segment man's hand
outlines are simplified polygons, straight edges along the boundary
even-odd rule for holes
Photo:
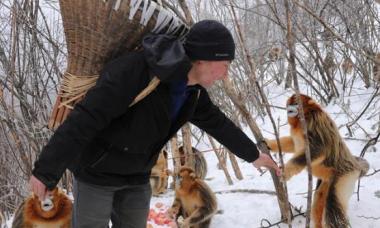
[[[45,198],[47,193],[47,189],[45,185],[38,179],[33,175],[32,175],[29,182],[31,191],[38,196],[38,197],[42,202]]]
[[[252,163],[255,168],[259,169],[262,167],[270,168],[275,170],[277,175],[277,176],[281,176],[281,170],[269,155],[262,153],[260,153],[259,157],[253,162]]]

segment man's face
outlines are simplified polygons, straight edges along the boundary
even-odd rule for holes
[[[225,79],[228,75],[228,71],[231,61],[226,60],[224,61],[199,61],[198,64],[198,83],[204,87],[207,88],[211,86],[216,82],[214,81]]]

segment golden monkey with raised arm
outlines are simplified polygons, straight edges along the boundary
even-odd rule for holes
[[[365,174],[369,168],[368,162],[362,158],[358,158],[353,156],[340,135],[335,123],[316,101],[306,95],[300,95],[302,105],[305,117],[311,157],[312,175],[318,178],[318,185],[313,197],[312,214],[312,219],[316,228],[345,228],[349,227],[349,220],[346,214],[349,200],[354,190],[354,186],[359,177]],[[306,167],[305,146],[305,140],[299,117],[299,108],[297,103],[296,94],[289,98],[287,102],[288,122],[290,126],[290,136],[280,137],[280,145],[283,152],[293,153],[293,157],[285,164],[284,171],[284,177],[287,182],[293,176],[299,173]],[[276,140],[265,140],[271,151],[279,151],[279,147]]]

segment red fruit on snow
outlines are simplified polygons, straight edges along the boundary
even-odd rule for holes
[[[173,221],[172,221],[167,225],[171,228],[178,228],[177,224]]]

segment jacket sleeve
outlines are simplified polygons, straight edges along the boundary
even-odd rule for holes
[[[200,128],[205,131],[225,146],[233,153],[239,157],[247,161],[247,162],[251,162],[257,159],[259,155],[259,152],[256,146],[241,129],[240,129],[229,119],[221,112],[219,108],[212,103],[206,90],[202,88],[196,109],[192,118],[190,121],[192,123]]]
[[[50,189],[55,187],[65,170],[74,159],[81,154],[86,145],[103,129],[115,118],[125,113],[129,105],[140,91],[145,85],[141,78],[132,67],[133,64],[126,64],[125,61],[116,61],[103,71],[95,86],[88,91],[84,99],[76,105],[67,118],[54,133],[47,144],[43,149],[34,165],[33,175],[45,184]]]

